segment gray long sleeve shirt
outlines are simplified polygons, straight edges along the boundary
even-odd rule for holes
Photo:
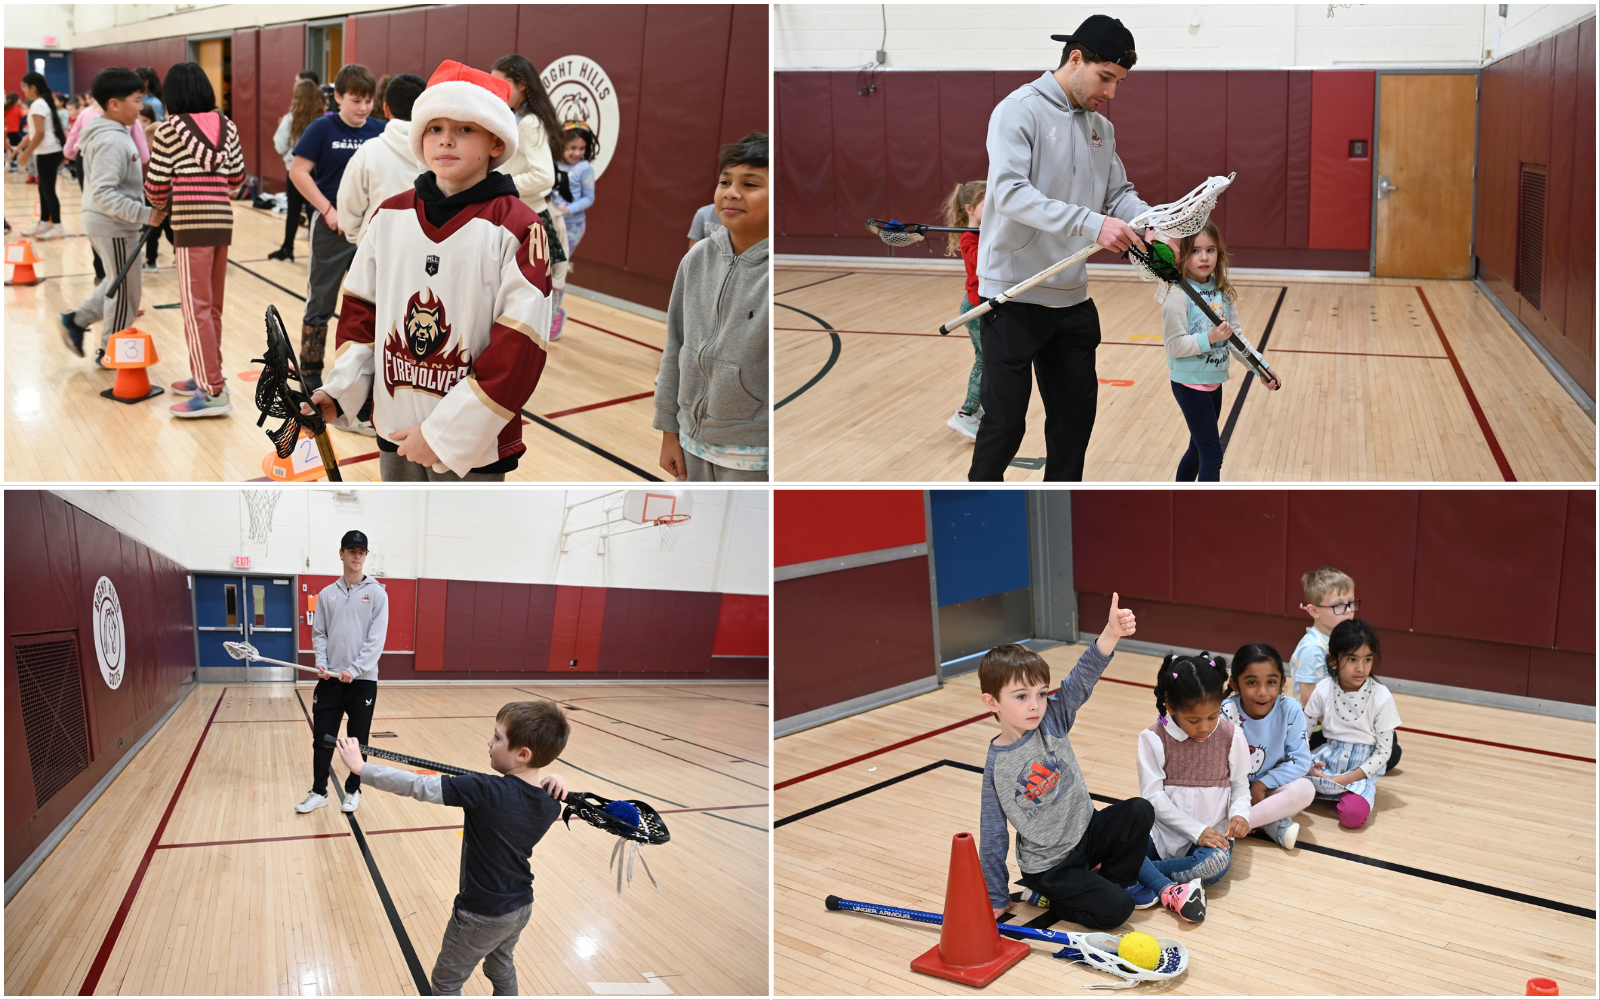
[[[124,237],[137,234],[141,225],[148,223],[153,211],[144,201],[144,177],[136,146],[126,126],[103,116],[94,119],[84,128],[79,140],[79,148],[84,170],[84,193],[81,219],[86,235],[104,237]]]
[[[979,856],[992,906],[999,909],[1009,905],[1008,850],[1008,824],[1017,830],[1018,863],[1024,873],[1044,873],[1067,858],[1083,837],[1094,810],[1068,736],[1078,710],[1086,700],[1112,657],[1102,655],[1092,642],[1049,703],[1037,729],[1009,745],[990,743],[982,783]]]
[[[367,576],[353,586],[347,586],[341,577],[320,592],[313,617],[312,642],[316,666],[336,675],[347,669],[359,680],[377,680],[379,659],[384,648],[388,621],[388,603],[386,591],[374,578]]]
[[[992,112],[987,135],[989,167],[985,214],[979,240],[979,294],[990,298],[1094,243],[1108,215],[1128,222],[1150,207],[1135,192],[1116,153],[1113,124],[1101,114],[1074,106],[1052,73],[1047,73],[1006,96]],[[1023,292],[1014,301],[1057,307],[1073,306],[1088,299],[1086,264],[1080,263]]]

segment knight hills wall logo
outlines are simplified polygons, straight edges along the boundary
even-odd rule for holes
[[[557,118],[563,122],[580,121],[588,123],[598,140],[600,151],[592,162],[596,179],[604,173],[617,147],[620,127],[620,114],[615,89],[604,70],[597,62],[580,55],[569,55],[553,60],[546,66],[541,79],[555,107]]]
[[[106,683],[112,689],[118,688],[123,678],[126,663],[125,630],[119,599],[114,586],[108,577],[102,576],[96,583],[91,614],[93,635],[99,668]]]

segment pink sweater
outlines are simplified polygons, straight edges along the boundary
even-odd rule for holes
[[[101,110],[92,106],[83,110],[72,123],[63,149],[64,157],[69,160],[76,158],[78,142],[82,128],[95,118],[101,116]],[[136,123],[127,127],[137,148],[141,164],[148,164],[150,157],[149,147],[143,128]]]

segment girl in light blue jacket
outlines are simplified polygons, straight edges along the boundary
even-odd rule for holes
[[[1227,248],[1215,224],[1208,221],[1202,231],[1181,241],[1177,254],[1185,279],[1225,322],[1216,327],[1181,289],[1163,286],[1162,314],[1164,338],[1172,390],[1190,431],[1190,443],[1177,468],[1176,482],[1219,481],[1223,452],[1217,425],[1222,411],[1222,384],[1229,379],[1230,352],[1237,355],[1239,350],[1226,342],[1231,333],[1245,340],[1235,308],[1236,291],[1227,279]],[[1269,367],[1275,380],[1278,374]]]

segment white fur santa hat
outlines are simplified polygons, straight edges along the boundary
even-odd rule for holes
[[[413,106],[409,141],[417,163],[424,164],[423,144],[427,123],[434,119],[443,118],[473,122],[487,129],[503,141],[505,148],[500,156],[490,158],[489,169],[496,169],[513,158],[518,149],[518,133],[516,116],[508,104],[511,91],[509,82],[453,60],[445,60],[435,71],[422,94],[417,97]]]

